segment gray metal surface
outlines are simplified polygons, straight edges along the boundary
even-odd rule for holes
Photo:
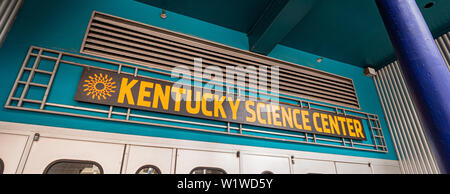
[[[421,122],[415,106],[412,101],[409,91],[399,65],[398,60],[377,71],[377,75],[373,77],[382,105],[384,111],[387,119],[389,130],[393,139],[394,146],[401,165],[400,167],[403,173],[420,174],[433,174],[440,173],[434,156],[424,133],[423,126]],[[435,41],[450,71],[450,31],[435,39]]]
[[[6,35],[10,28],[23,2],[23,0],[2,0],[0,3],[0,48],[2,44],[6,37]]]
[[[75,66],[82,67],[95,67],[93,66],[74,61],[85,61],[86,63],[103,64],[120,73],[134,75],[144,76],[143,72],[161,73],[148,68],[114,62],[106,60],[64,52],[37,47],[31,47],[25,59],[5,105],[5,108],[12,109],[78,117],[130,123],[196,131],[228,135],[298,143],[310,144],[376,152],[388,152],[387,146],[383,134],[378,116],[373,114],[315,103],[292,98],[280,97],[291,100],[295,100],[298,104],[288,104],[316,110],[320,110],[338,114],[347,115],[362,119],[366,123],[367,131],[367,141],[356,140],[324,136],[299,132],[287,132],[282,130],[270,129],[226,122],[222,122],[208,123],[194,120],[184,117],[167,118],[160,116],[145,115],[138,111],[129,108],[125,111],[117,111],[114,106],[97,105],[93,106],[88,103],[77,103],[77,106],[49,101],[47,97],[52,94],[52,88],[55,82],[53,78],[58,74],[61,67]],[[29,86],[33,86],[45,88],[43,95],[40,100],[28,98],[27,94]],[[32,80],[36,73],[51,75],[48,84],[34,83]],[[41,61],[39,59],[54,61],[53,71],[39,69]],[[134,73],[124,72],[124,68],[130,69],[134,69]],[[34,58],[34,62],[31,68],[26,65]],[[37,105],[38,106],[26,106],[26,103]],[[20,91],[18,86],[23,86],[24,90]],[[21,81],[26,74],[26,81]],[[90,113],[99,113],[95,116]],[[72,99],[72,95],[66,98]]]
[[[400,168],[403,173],[414,174],[433,174],[440,173],[437,165],[423,130],[423,126],[420,121],[417,111],[413,103],[398,62],[394,62],[377,71],[377,75],[373,77],[382,105],[384,111],[387,119],[389,130],[391,134],[396,152],[400,162]]]
[[[445,34],[444,34],[436,39],[435,41],[440,51],[441,52],[449,70],[450,70],[450,32],[449,32]]]

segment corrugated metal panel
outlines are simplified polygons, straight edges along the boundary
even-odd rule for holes
[[[450,32],[448,32],[448,33],[441,36],[435,40],[438,47],[441,52],[449,70],[450,70]]]
[[[405,173],[431,174],[440,173],[436,162],[426,138],[424,134],[424,128],[421,122],[415,106],[412,101],[409,91],[399,65],[398,60],[377,71],[377,75],[373,77],[385,114],[397,154],[400,161],[402,171]],[[450,71],[450,32],[438,37],[435,41]]]
[[[400,166],[403,173],[418,174],[433,174],[440,173],[434,157],[432,153],[424,132],[423,126],[419,118],[416,108],[413,103],[398,62],[394,62],[377,71],[377,75],[373,77],[387,121],[390,133],[393,138],[394,145],[400,162]]]
[[[183,65],[193,69],[194,56],[202,58],[204,68],[211,65],[222,68],[242,66],[247,67],[255,67],[259,71],[261,66],[269,69],[273,66],[279,67],[279,76],[273,76],[267,71],[267,79],[260,83],[270,91],[271,81],[276,81],[279,86],[276,90],[283,94],[353,108],[359,108],[359,105],[353,82],[351,79],[291,63],[275,59],[254,53],[234,48],[190,36],[158,28],[145,24],[97,12],[94,12],[87,30],[85,38],[81,49],[81,53],[152,67],[164,70],[170,70],[174,67]],[[247,87],[251,85],[246,79]],[[242,72],[252,74],[248,72]]]
[[[6,37],[6,35],[10,28],[14,20],[15,16],[16,16],[21,5],[23,1],[24,0],[2,0],[0,3],[0,47]]]

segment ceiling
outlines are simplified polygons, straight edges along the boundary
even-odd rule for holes
[[[372,66],[378,68],[395,59],[394,50],[390,43],[389,38],[379,14],[374,0],[244,0],[136,0],[144,3],[204,21],[245,33],[249,38],[249,47],[251,51],[267,54],[278,44],[361,67]],[[439,36],[450,29],[450,0],[416,0],[434,36]],[[424,8],[430,1],[434,4],[431,8]]]

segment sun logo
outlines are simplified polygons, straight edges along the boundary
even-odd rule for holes
[[[111,97],[111,93],[114,93],[115,86],[116,82],[112,82],[112,77],[108,78],[108,76],[106,73],[104,76],[100,73],[99,75],[95,74],[94,75],[93,77],[89,75],[89,80],[84,80],[85,84],[82,86],[85,87],[84,92],[89,92],[85,95],[89,96],[91,95],[92,99],[98,98],[96,99],[100,100],[101,98],[106,99],[107,97]]]

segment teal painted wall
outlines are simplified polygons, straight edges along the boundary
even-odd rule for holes
[[[29,47],[33,45],[56,50],[78,53],[89,20],[94,10],[145,23],[159,27],[188,34],[234,47],[246,50],[248,49],[248,40],[245,34],[167,11],[168,19],[160,19],[161,10],[157,8],[131,0],[80,0],[76,1],[62,0],[27,0],[23,5],[13,26],[0,51],[0,76],[2,80],[2,86],[0,90],[0,103],[5,103]],[[132,124],[38,113],[6,109],[2,106],[0,110],[0,120],[5,121],[89,130],[160,137],[246,145],[317,152],[388,159],[397,160],[378,97],[372,79],[364,76],[360,68],[324,58],[321,63],[317,63],[317,56],[283,46],[277,46],[269,55],[273,57],[322,70],[350,78],[354,81],[362,111],[379,115],[389,151],[388,153],[379,153],[322,146],[238,137],[159,127],[151,127],[144,125]],[[49,100],[74,105],[79,103],[72,101],[77,82],[81,73],[81,68],[61,66],[55,80]],[[144,113],[150,115],[176,118],[176,116],[153,113]],[[201,122],[212,123],[216,121],[196,120]]]

